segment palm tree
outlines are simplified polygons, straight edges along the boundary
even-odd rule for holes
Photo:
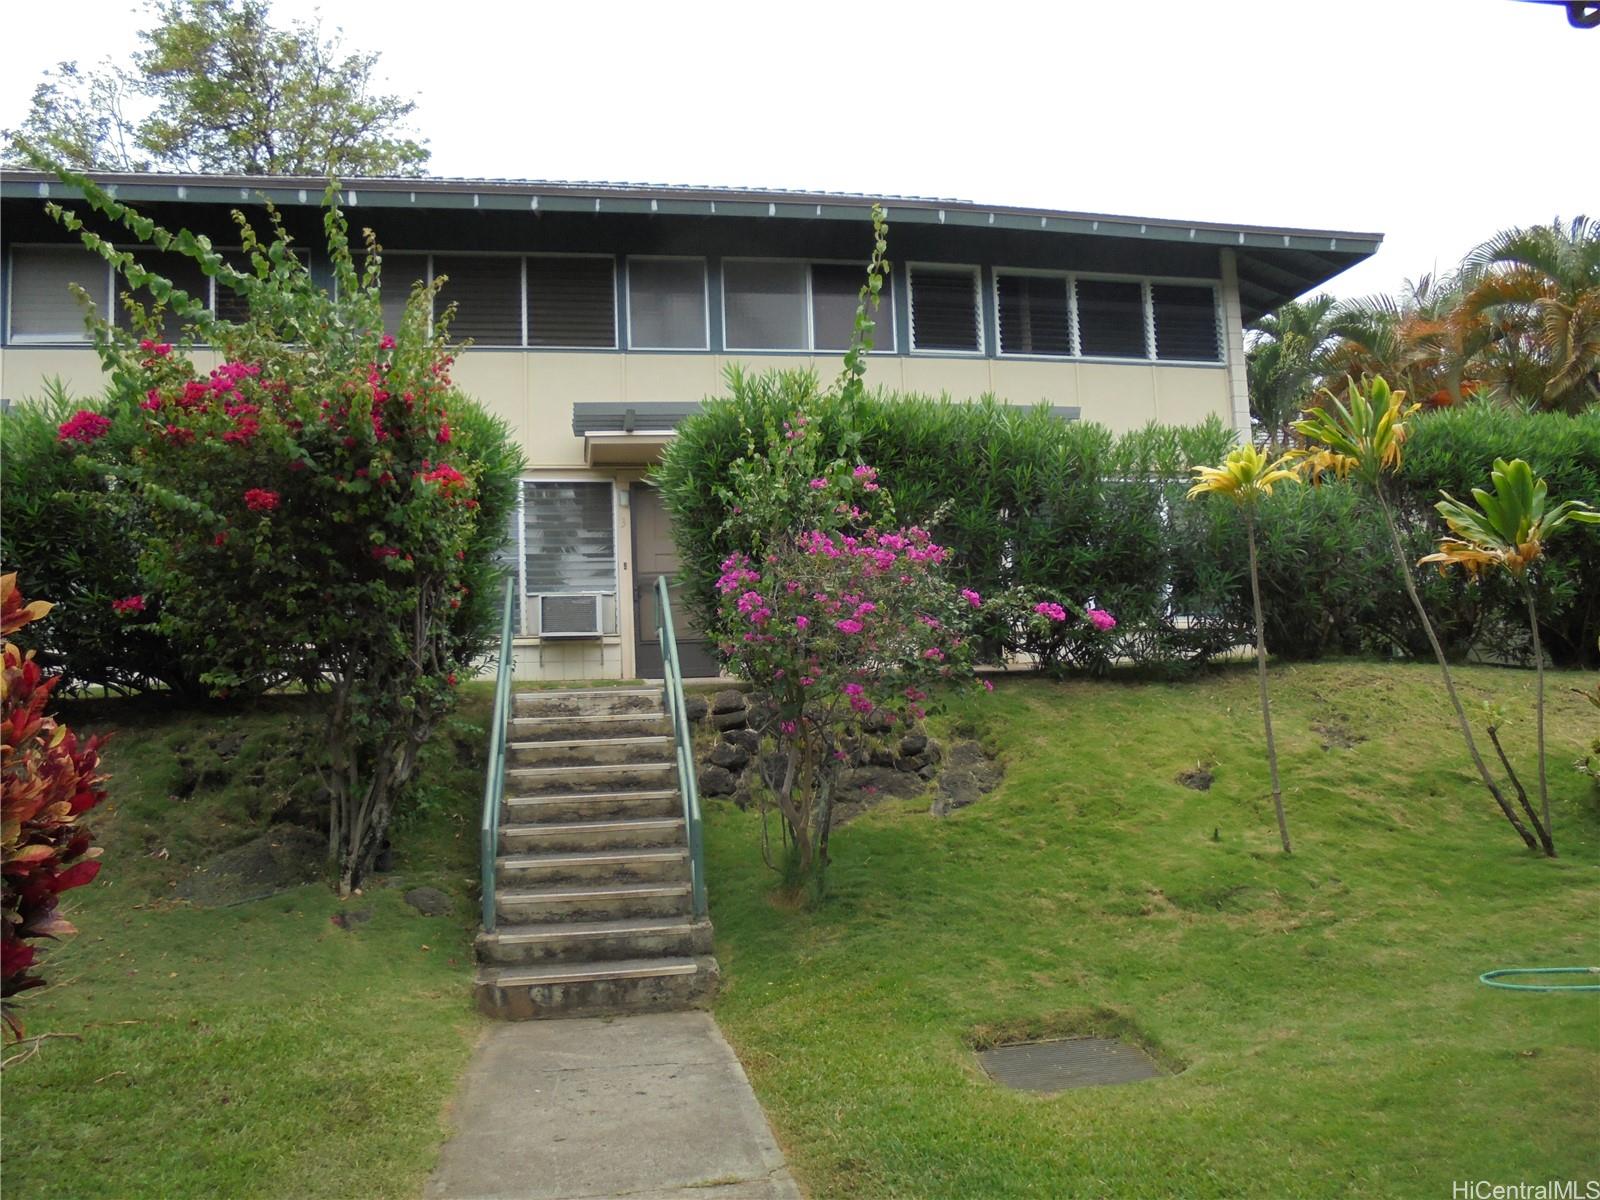
[[[1514,398],[1526,396],[1546,408],[1571,412],[1600,399],[1600,220],[1580,216],[1564,225],[1558,219],[1549,225],[1505,230],[1473,250],[1463,262],[1466,290],[1461,307],[1463,323],[1476,323],[1484,343],[1486,361],[1500,386]]]
[[[1420,406],[1405,406],[1405,391],[1393,390],[1380,375],[1364,387],[1351,381],[1347,393],[1348,406],[1324,388],[1324,402],[1293,425],[1315,448],[1306,453],[1306,465],[1315,479],[1323,470],[1357,479],[1375,498],[1384,517],[1404,586],[1435,654],[1465,744],[1482,781],[1506,817],[1531,850],[1540,845],[1522,823],[1484,763],[1451,676],[1445,654],[1420,597],[1385,487],[1386,477],[1400,467],[1407,430],[1405,419]]]
[[[1435,407],[1453,404],[1475,391],[1476,381],[1472,378],[1473,356],[1479,344],[1475,331],[1458,321],[1462,291],[1459,276],[1424,275],[1417,281],[1408,280],[1398,297],[1374,296],[1340,303],[1329,325],[1337,340],[1325,357],[1329,379],[1382,377],[1407,394]]]
[[[1546,480],[1535,479],[1529,465],[1521,459],[1495,461],[1492,472],[1493,493],[1480,488],[1472,489],[1477,508],[1445,494],[1436,507],[1455,536],[1441,539],[1438,552],[1420,561],[1440,563],[1441,569],[1458,565],[1474,575],[1484,569],[1497,567],[1510,573],[1526,600],[1537,673],[1537,746],[1542,824],[1535,820],[1546,854],[1555,857],[1546,773],[1544,727],[1544,673],[1535,596],[1528,579],[1529,568],[1542,556],[1545,544],[1571,522],[1600,523],[1600,514],[1583,501],[1567,501],[1549,505]]]
[[[1253,419],[1261,426],[1268,448],[1284,444],[1290,423],[1303,411],[1321,380],[1333,336],[1332,321],[1337,302],[1326,293],[1302,302],[1290,301],[1259,319],[1252,327],[1252,339],[1246,359],[1249,402]]]
[[[1246,525],[1255,626],[1258,678],[1272,794],[1283,851],[1292,852],[1279,778],[1269,701],[1263,615],[1259,581],[1255,521],[1258,501],[1271,494],[1277,482],[1299,480],[1295,469],[1284,466],[1292,457],[1287,455],[1275,460],[1250,444],[1232,450],[1220,467],[1194,467],[1197,481],[1186,494],[1190,499],[1206,494],[1224,495],[1231,499],[1243,514]]]

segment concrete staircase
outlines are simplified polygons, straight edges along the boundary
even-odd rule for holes
[[[689,853],[670,728],[658,689],[595,688],[586,690],[514,693],[496,868],[496,931],[478,934],[476,996],[484,1015],[514,1020],[683,1009],[701,1006],[713,994],[718,978],[710,921],[693,917]]]

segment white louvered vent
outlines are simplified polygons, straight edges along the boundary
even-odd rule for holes
[[[597,594],[544,594],[539,596],[539,637],[544,638],[597,638],[601,636],[601,596]]]

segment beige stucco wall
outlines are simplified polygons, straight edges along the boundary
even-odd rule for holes
[[[637,403],[692,402],[723,391],[725,366],[736,361],[750,369],[811,368],[827,382],[839,371],[838,356],[482,351],[465,352],[454,369],[457,384],[507,420],[523,444],[530,478],[597,478],[617,483],[618,635],[594,642],[519,642],[514,671],[518,679],[608,679],[634,676],[632,535],[629,510],[619,501],[623,489],[640,471],[587,468],[583,440],[572,435],[572,403],[581,400]],[[1124,431],[1152,422],[1193,423],[1213,414],[1235,422],[1237,399],[1228,368],[948,357],[883,355],[870,357],[867,378],[871,386],[965,398],[991,393],[1012,404],[1080,405],[1082,418]],[[0,393],[15,402],[41,394],[43,380],[57,376],[77,395],[96,395],[102,388],[98,359],[90,349],[11,347],[0,350]],[[1228,345],[1238,354],[1236,305]],[[215,360],[197,354],[197,367],[209,370]]]

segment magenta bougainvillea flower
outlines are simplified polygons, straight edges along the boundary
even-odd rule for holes
[[[80,410],[65,422],[58,426],[58,441],[91,444],[106,434],[111,428],[111,420],[103,415],[89,410]]]

